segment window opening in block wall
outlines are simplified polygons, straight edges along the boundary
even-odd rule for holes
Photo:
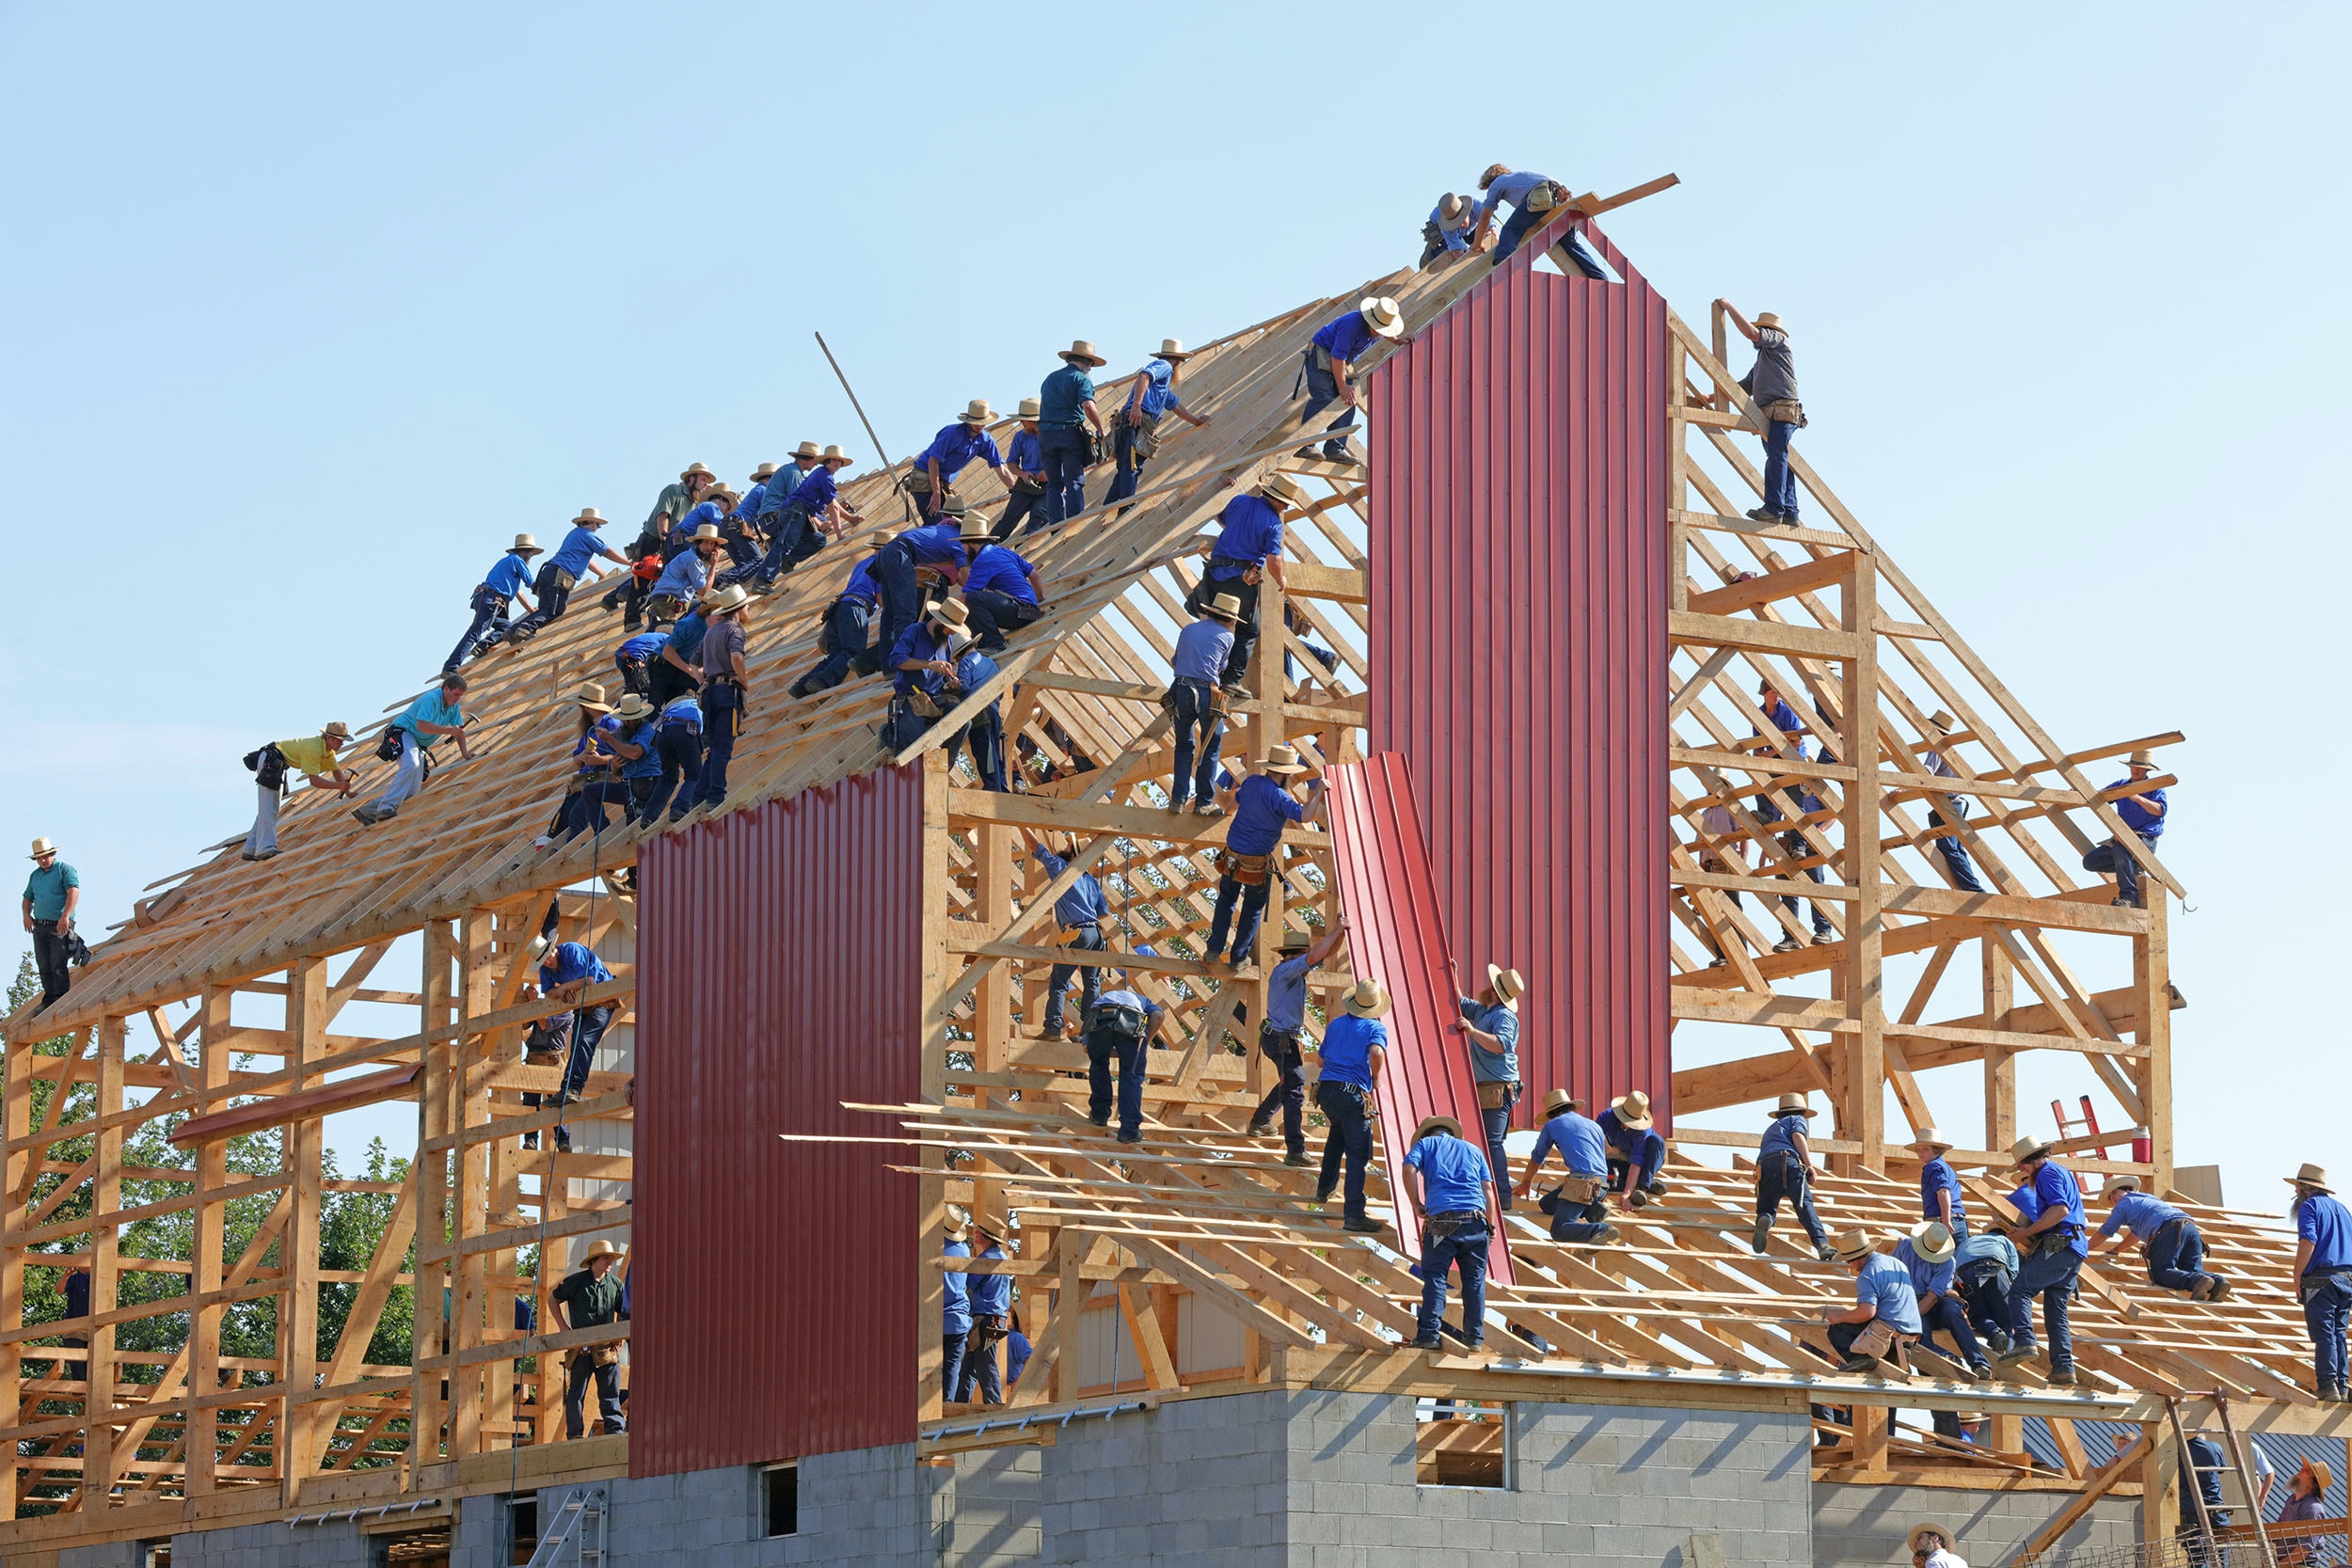
[[[788,1464],[768,1467],[764,1473],[765,1533],[770,1538],[797,1534],[797,1465]]]
[[[504,1501],[506,1513],[510,1565],[527,1565],[534,1555],[540,1538],[538,1495],[534,1492],[509,1496]]]
[[[1507,1402],[1422,1399],[1416,1402],[1416,1480],[1421,1484],[1510,1490],[1516,1483],[1512,1458],[1515,1446],[1515,1406]]]

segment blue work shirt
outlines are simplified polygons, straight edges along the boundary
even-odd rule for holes
[[[972,1277],[960,1270],[944,1271],[945,1297],[942,1313],[942,1337],[965,1335],[972,1326],[968,1291]],[[971,1257],[970,1245],[961,1241],[950,1241],[944,1245],[943,1256],[952,1259],[967,1259]]]
[[[1021,428],[1010,438],[1006,447],[1006,466],[1027,474],[1042,473],[1041,445],[1038,433]]]
[[[1810,754],[1803,738],[1803,727],[1793,708],[1786,700],[1777,700],[1768,714],[1775,729],[1780,732],[1790,757],[1802,759],[1808,758]],[[1760,736],[1763,732],[1758,729],[1753,732]]]
[[[715,528],[723,527],[727,519],[715,501],[703,501],[692,508],[674,527],[670,536],[673,541],[682,542],[690,540],[699,527],[707,524]]]
[[[968,646],[955,660],[956,679],[967,695],[999,673],[999,668],[995,661],[976,646]]]
[[[1104,990],[1098,997],[1098,1006],[1108,1005],[1143,1012],[1149,1020],[1157,1020],[1165,1012],[1161,1006],[1131,989]]]
[[[969,1308],[975,1316],[1007,1316],[1010,1310],[1012,1287],[1011,1275],[1002,1273],[972,1275],[967,1277]],[[1003,1259],[1006,1255],[1001,1245],[993,1241],[975,1257],[985,1259]]]
[[[2032,1184],[2040,1206],[2035,1217],[2052,1208],[2062,1206],[2066,1212],[2061,1224],[2074,1227],[2072,1248],[2078,1257],[2088,1257],[2087,1223],[2079,1185],[2072,1173],[2051,1161],[2045,1161],[2034,1174]]]
[[[2145,1193],[2132,1192],[2118,1196],[2108,1218],[2097,1232],[2103,1238],[2112,1237],[2119,1229],[2127,1230],[2138,1241],[2145,1243],[2165,1226],[2187,1218],[2184,1212]]]
[[[2029,1225],[2038,1218],[2043,1206],[2032,1184],[2027,1183],[2009,1194],[2009,1203],[2019,1213],[2021,1225]]]
[[[701,729],[702,714],[698,696],[692,692],[675,698],[664,705],[659,716],[658,724],[660,729]]]
[[[947,676],[935,670],[908,671],[899,667],[908,659],[946,660],[949,649],[947,633],[934,629],[929,622],[917,621],[900,634],[887,657],[886,668],[893,673],[895,689],[903,696],[917,687],[928,695],[937,696],[944,688]]]
[[[2020,1259],[2015,1247],[2005,1235],[1994,1232],[1975,1233],[1961,1241],[1953,1261],[1956,1269],[1985,1260],[1994,1261],[2014,1276],[2020,1267]]]
[[[1803,1160],[1794,1141],[1796,1137],[1809,1133],[1809,1119],[1801,1113],[1791,1112],[1774,1117],[1759,1144],[1758,1158],[1760,1163],[1769,1156],[1784,1154]]]
[[[1028,575],[1035,569],[1031,563],[1008,546],[993,544],[981,546],[973,554],[964,590],[967,596],[990,589],[1004,593],[1024,604],[1034,606],[1039,602]]]
[[[520,553],[510,551],[499,559],[485,575],[483,584],[506,600],[511,600],[530,583],[532,572],[528,559]]]
[[[1424,1212],[1430,1214],[1465,1211],[1484,1212],[1486,1207],[1486,1191],[1493,1178],[1484,1151],[1459,1137],[1444,1132],[1435,1132],[1417,1141],[1406,1155],[1406,1165],[1422,1173]]]
[[[1918,1305],[1909,1268],[1896,1258],[1875,1252],[1865,1260],[1856,1280],[1856,1302],[1875,1307],[1877,1316],[1899,1332],[1915,1335],[1922,1331]]]
[[[1206,575],[1216,578],[1239,578],[1248,566],[1279,555],[1283,546],[1281,512],[1263,496],[1248,494],[1232,498],[1217,515],[1222,531],[1213,548]]]
[[[960,539],[960,528],[952,522],[940,522],[909,529],[897,535],[897,541],[907,544],[914,561],[921,564],[946,565],[959,570],[967,566],[967,557]]]
[[[1515,1051],[1518,1037],[1518,1020],[1514,1010],[1502,1004],[1487,1006],[1472,998],[1459,998],[1456,1005],[1462,1021],[1496,1037],[1502,1048],[1500,1052],[1489,1052],[1474,1039],[1468,1040],[1474,1079],[1478,1082],[1518,1083],[1518,1066]]]
[[[1388,1050],[1391,1040],[1385,1022],[1343,1012],[1331,1020],[1320,1046],[1320,1080],[1352,1084],[1367,1088],[1374,1086],[1369,1056],[1373,1049]]]
[[[583,979],[595,984],[608,982],[613,977],[597,956],[586,946],[577,942],[566,942],[560,944],[550,953],[539,970],[539,985],[543,994],[555,988]]]
[[[754,509],[748,499],[737,508],[737,516],[760,519],[780,514],[793,499],[799,488],[811,474],[826,471],[824,464],[815,463],[804,468],[796,464],[779,470],[767,483],[757,508]]]
[[[1264,1027],[1278,1031],[1297,1032],[1304,1028],[1308,976],[1310,965],[1307,956],[1302,953],[1277,964],[1268,974]]]
[[[803,509],[813,518],[822,515],[835,500],[839,488],[835,472],[828,466],[820,464],[792,490],[787,500],[775,509],[779,514],[787,507]]]
[[[1006,1337],[1006,1358],[1005,1382],[1008,1386],[1017,1383],[1032,1354],[1032,1345],[1024,1333],[1014,1328]]]
[[[1066,360],[1063,367],[1049,374],[1041,383],[1039,422],[1041,428],[1079,428],[1086,422],[1082,406],[1095,399],[1096,388],[1087,369]]]
[[[2162,807],[2166,807],[2167,792],[2159,788],[2136,797],[2122,799],[2112,802],[2126,826],[2144,839],[2152,840],[2162,836],[2169,815],[2169,807],[2159,812],[2149,811],[2141,801],[2153,800]],[[2128,775],[2106,787],[2113,788],[2125,786],[2132,783]]]
[[[1448,251],[1462,251],[1468,249],[1470,228],[1450,229],[1446,226],[1441,203],[1431,211],[1427,222],[1438,228],[1444,248]]]
[[[635,758],[624,758],[620,775],[625,779],[659,779],[661,773],[661,764],[654,744],[658,716],[639,721],[626,728],[618,736],[624,743],[641,748],[641,754]]]
[[[1943,1216],[1935,1196],[1939,1192],[1949,1191],[1953,1221],[1956,1226],[1965,1218],[1962,1190],[1955,1172],[1947,1161],[1940,1157],[1923,1163],[1921,1174],[1921,1212],[1924,1219],[1942,1220]]]
[[[870,571],[875,557],[869,554],[852,569],[840,596],[859,598],[871,605],[879,602],[879,591]]]
[[[761,515],[770,490],[770,481],[754,483],[741,496],[731,516],[737,521],[755,518]],[[772,478],[780,479],[784,476],[781,471]]]
[[[957,475],[977,457],[993,467],[1004,466],[1001,452],[993,437],[977,424],[959,420],[942,429],[930,446],[914,459],[914,472],[926,472],[930,464],[936,461],[942,483],[951,483]]]
[[[33,902],[33,919],[47,921],[62,919],[68,891],[79,887],[78,872],[59,858],[45,868],[36,867],[31,871],[23,897]]]
[[[664,594],[690,601],[699,596],[707,584],[710,564],[704,560],[698,549],[689,547],[673,557],[655,582],[652,594]]]
[[[1624,1125],[1615,1110],[1604,1109],[1597,1119],[1610,1147],[1630,1160],[1638,1162],[1646,1140],[1655,1134],[1655,1128],[1630,1129]]]
[[[1271,853],[1279,845],[1284,822],[1303,821],[1304,806],[1270,774],[1254,773],[1244,779],[1236,790],[1232,821],[1227,843],[1235,853],[1253,855]]]
[[[1549,182],[1545,177],[1534,173],[1522,171],[1498,177],[1489,186],[1473,214],[1473,224],[1486,219],[1502,204],[1507,203],[1516,209],[1523,206],[1527,196],[1538,186]]]
[[[1235,638],[1232,626],[1205,616],[1185,626],[1179,633],[1172,658],[1173,676],[1178,679],[1198,679],[1214,686],[1219,683]]]
[[[421,722],[455,727],[463,724],[462,705],[444,702],[438,686],[417,698],[392,721],[392,726],[409,731],[420,750],[429,750],[441,736],[422,733],[415,727]]]
[[[1313,335],[1312,343],[1326,350],[1331,359],[1354,362],[1370,346],[1381,340],[1359,309],[1352,309],[1325,325]]]
[[[599,773],[604,770],[596,759],[612,754],[602,742],[618,732],[619,721],[609,713],[599,719],[593,726],[580,734],[576,741],[573,754],[580,764],[578,771],[583,775]]]
[[[2296,1232],[2298,1239],[2314,1244],[2305,1273],[2319,1269],[2352,1267],[2352,1214],[2333,1196],[2318,1193],[2301,1201],[2296,1208]]]
[[[576,526],[571,529],[559,547],[546,563],[577,578],[584,576],[590,561],[599,556],[607,548],[596,530],[584,526]]]
[[[1148,417],[1156,418],[1170,408],[1181,406],[1181,398],[1171,385],[1172,366],[1166,359],[1154,357],[1139,372],[1147,380],[1139,401],[1140,409]]]
[[[1598,1123],[1572,1109],[1548,1120],[1540,1130],[1532,1151],[1533,1168],[1540,1166],[1547,1154],[1556,1149],[1571,1175],[1605,1180],[1607,1169],[1607,1143]]]
[[[691,668],[698,666],[701,646],[707,630],[707,623],[700,608],[689,611],[669,628],[669,648]]]
[[[1054,912],[1058,924],[1067,927],[1101,922],[1109,916],[1107,902],[1100,883],[1091,873],[1081,873],[1070,889],[1057,897]],[[1049,877],[1058,877],[1068,866],[1067,859],[1041,847],[1031,849],[1031,858],[1044,868]]]
[[[670,640],[670,633],[665,630],[641,633],[625,640],[615,651],[619,658],[635,661],[650,661],[658,657]]]
[[[1907,1270],[1915,1298],[1931,1294],[1942,1295],[1950,1293],[1957,1255],[1939,1263],[1931,1263],[1921,1257],[1912,1241],[1907,1238],[1898,1243],[1894,1256]]]

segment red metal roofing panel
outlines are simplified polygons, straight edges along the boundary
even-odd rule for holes
[[[1372,744],[1412,759],[1446,924],[1470,962],[1498,961],[1524,972],[1521,1119],[1556,1085],[1602,1101],[1634,1087],[1646,1088],[1670,1130],[1666,806],[1668,337],[1665,302],[1588,221],[1570,219],[1625,280],[1608,283],[1537,270],[1535,248],[1525,247],[1371,374]]]
[[[1381,1153],[1395,1196],[1399,1235],[1418,1253],[1420,1232],[1401,1188],[1404,1159],[1422,1118],[1435,1114],[1454,1117],[1473,1143],[1482,1143],[1480,1117],[1465,1043],[1447,1027],[1458,1018],[1452,957],[1437,884],[1425,851],[1410,773],[1403,754],[1382,752],[1360,763],[1327,768],[1335,876],[1349,922],[1348,946],[1356,976],[1378,980],[1393,999],[1388,1022],[1392,1043],[1377,1085]],[[1490,1274],[1500,1284],[1513,1281],[1506,1234],[1499,1208],[1493,1208],[1495,1244],[1490,1250]]]
[[[911,1441],[915,1431],[918,1187],[884,1168],[905,1151],[876,1144],[784,1143],[780,1132],[873,1134],[873,1117],[841,1111],[841,1101],[902,1102],[919,1097],[922,782],[919,768],[871,773],[650,841],[641,858],[631,1406],[631,1474],[649,1476]]]

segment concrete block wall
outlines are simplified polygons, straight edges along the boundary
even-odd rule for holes
[[[2070,1495],[2051,1492],[1980,1492],[1944,1488],[1906,1488],[1823,1483],[1813,1488],[1813,1561],[1822,1566],[1909,1563],[1907,1535],[1917,1524],[1935,1523],[1954,1531],[1959,1555],[1973,1564],[2000,1564],[2065,1506]],[[2137,1542],[2139,1506],[2137,1498],[2104,1497],[2090,1512],[2063,1540],[2067,1547],[2129,1548]]]
[[[57,1554],[56,1568],[146,1568],[148,1555],[145,1544],[136,1542],[119,1542],[61,1548]]]
[[[281,1521],[181,1533],[172,1537],[172,1568],[372,1568],[373,1544],[356,1521],[340,1520],[326,1524],[291,1526]]]

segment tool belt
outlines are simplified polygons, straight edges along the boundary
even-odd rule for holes
[[[2062,1223],[2037,1237],[2034,1249],[2037,1255],[2054,1257],[2072,1252],[2073,1240],[2081,1234],[2082,1227]]]
[[[410,733],[397,726],[388,726],[379,738],[374,755],[378,760],[397,762],[402,751],[402,737]]]
[[[1271,854],[1243,854],[1228,848],[1221,851],[1221,872],[1224,877],[1245,886],[1258,886],[1267,882]]]
[[[1793,399],[1774,399],[1759,403],[1758,409],[1769,422],[1790,422],[1800,429],[1806,428],[1807,422],[1801,401]]]
[[[1908,1344],[1915,1337],[1899,1332],[1884,1318],[1873,1318],[1857,1335],[1851,1345],[1851,1354],[1885,1359],[1901,1344]]]
[[[1573,1175],[1565,1178],[1553,1191],[1556,1196],[1572,1206],[1586,1207],[1602,1198],[1607,1190],[1606,1177]]]
[[[2300,1304],[2308,1306],[2316,1298],[2327,1282],[2340,1275],[2352,1275],[2352,1268],[2339,1267],[2322,1267],[2307,1271],[2297,1281],[2297,1293]]]
[[[1424,1235],[1440,1238],[1450,1236],[1469,1226],[1484,1221],[1487,1217],[1483,1211],[1449,1211],[1423,1215]]]
[[[1114,1003],[1098,1002],[1089,1017],[1088,1033],[1101,1034],[1130,1041],[1143,1039],[1150,1020],[1144,1010]]]
[[[583,1360],[596,1368],[600,1368],[616,1365],[620,1358],[619,1345],[609,1343],[583,1348],[574,1358],[575,1365]]]
[[[1138,410],[1143,421],[1140,425],[1130,427],[1130,443],[1133,455],[1138,461],[1156,455],[1160,443],[1160,422],[1163,416]]]
[[[550,565],[547,570],[546,575],[549,585],[558,593],[567,593],[577,586],[579,578],[570,572]]]
[[[649,617],[657,619],[675,620],[684,614],[686,608],[685,600],[678,595],[664,594],[649,597],[644,608],[644,613]],[[634,661],[642,667],[644,661]]]
[[[1000,1314],[976,1314],[966,1336],[967,1351],[986,1352],[1007,1336],[1007,1318]]]
[[[1479,1106],[1484,1110],[1501,1109],[1511,1103],[1512,1092],[1518,1085],[1509,1081],[1481,1081],[1475,1085]]]
[[[1996,1259],[1985,1259],[1970,1261],[1956,1272],[1955,1281],[1964,1293],[1971,1293],[1991,1284],[2000,1295],[2006,1296],[2013,1276],[2009,1269]]]
[[[1261,1026],[1260,1047],[1263,1053],[1279,1069],[1286,1071],[1303,1066],[1303,1053],[1300,1043],[1300,1031],[1278,1029],[1268,1024]]]
[[[1212,715],[1224,715],[1228,710],[1230,696],[1220,685],[1197,677],[1182,677],[1172,683],[1158,700],[1158,705],[1172,715],[1176,712],[1176,691],[1179,687],[1191,686],[1200,688],[1203,694],[1202,712]]]
[[[1042,478],[1032,479],[1024,474],[1017,474],[1011,487],[1011,494],[1026,496],[1040,496],[1044,494],[1047,487]]]
[[[289,764],[274,742],[246,754],[241,759],[255,774],[260,788],[283,793]]]

